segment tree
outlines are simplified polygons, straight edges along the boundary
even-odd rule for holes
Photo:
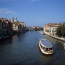
[[[63,37],[65,37],[65,21],[62,25],[61,32]]]
[[[61,33],[62,26],[61,25],[57,27],[59,28],[56,29],[56,35],[61,36],[62,36],[62,31]]]
[[[65,21],[63,24],[59,25],[56,31],[56,35],[60,36],[61,38],[61,36],[65,37]]]

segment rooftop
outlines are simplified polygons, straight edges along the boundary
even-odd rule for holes
[[[44,26],[55,27],[56,27],[61,24],[58,23],[49,23],[46,25]]]
[[[52,48],[53,47],[51,43],[50,44],[49,40],[45,39],[42,39],[41,42],[42,46],[46,47],[47,48]]]

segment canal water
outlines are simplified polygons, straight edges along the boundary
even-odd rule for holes
[[[65,50],[63,44],[65,42],[60,41],[46,35],[43,35],[36,31],[29,31],[31,32],[27,32],[23,34],[17,35],[15,35],[10,38],[3,41],[0,41],[0,65],[59,65],[57,64],[61,65],[61,64],[65,65]],[[54,54],[49,56],[47,55],[45,55],[40,52],[38,44],[39,44],[39,39],[41,39],[42,38],[46,38],[47,39],[52,43],[54,51]]]

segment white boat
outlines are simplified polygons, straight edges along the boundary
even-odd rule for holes
[[[49,55],[53,54],[53,45],[49,42],[50,41],[46,39],[43,39],[39,40],[39,47],[41,52],[45,54],[49,54]]]
[[[64,47],[64,51],[65,49],[65,43],[63,45]]]

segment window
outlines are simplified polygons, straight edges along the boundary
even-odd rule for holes
[[[52,50],[52,48],[49,48],[49,50]]]
[[[45,49],[48,50],[48,48]]]
[[[51,30],[50,31],[51,33]]]
[[[43,49],[45,49],[45,47],[43,47],[40,43],[40,47]]]

